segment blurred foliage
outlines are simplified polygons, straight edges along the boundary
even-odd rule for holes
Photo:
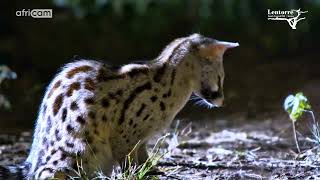
[[[84,19],[88,18],[92,21],[100,21],[99,17],[103,17],[108,14],[119,23],[115,25],[126,30],[128,34],[134,37],[141,33],[147,36],[151,33],[154,35],[162,33],[171,26],[185,26],[185,31],[200,32],[204,34],[215,32],[216,35],[220,33],[215,31],[232,31],[234,35],[240,34],[246,36],[246,41],[255,41],[257,46],[261,51],[261,53],[268,52],[268,55],[277,54],[287,54],[288,52],[296,52],[297,48],[313,37],[309,36],[305,37],[305,33],[310,32],[315,34],[319,30],[320,8],[320,1],[316,0],[290,0],[286,1],[270,0],[266,1],[246,0],[241,1],[237,0],[226,0],[222,1],[206,0],[52,0],[53,4],[59,7],[71,9],[76,18]],[[300,9],[307,10],[306,20],[299,22],[298,27],[299,31],[284,32],[282,28],[273,28],[275,24],[284,24],[280,27],[285,27],[290,29],[286,22],[273,22],[267,21],[267,9],[278,10]],[[179,27],[178,30],[184,27]]]
[[[17,74],[15,72],[11,71],[8,67],[4,65],[0,65],[0,88],[2,83],[5,79],[15,79],[17,78]],[[11,105],[9,101],[4,95],[0,93],[0,108],[3,107],[6,109],[10,109],[11,107]]]
[[[52,0],[53,3],[58,6],[72,9],[75,14],[81,17],[86,16],[90,14],[103,14],[107,8],[111,8],[115,13],[119,15],[123,15],[127,9],[133,9],[133,15],[142,15],[147,14],[149,9],[158,8],[164,10],[168,8],[173,7],[178,9],[191,10],[184,7],[191,5],[194,10],[198,12],[196,15],[200,17],[207,18],[216,14],[216,10],[220,9],[219,12],[224,12],[224,16],[225,20],[237,19],[240,16],[244,17],[248,17],[256,14],[256,10],[267,7],[278,8],[295,8],[303,3],[312,6],[320,6],[320,1],[314,0],[303,1],[295,0],[284,1],[272,0],[267,1],[243,0],[244,1],[232,0],[217,1],[211,0]]]
[[[14,72],[8,67],[4,65],[1,65],[0,68],[0,86],[2,82],[2,81],[6,79],[15,79],[17,78],[17,74]]]

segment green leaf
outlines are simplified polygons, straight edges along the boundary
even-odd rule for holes
[[[283,107],[284,106],[285,111],[287,111],[291,120],[294,121],[298,120],[303,114],[306,110],[310,110],[311,109],[311,105],[309,104],[308,99],[304,96],[302,92],[300,92],[295,95],[290,95],[285,99],[284,103]]]

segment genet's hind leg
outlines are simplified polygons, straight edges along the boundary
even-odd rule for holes
[[[63,180],[72,179],[70,178],[71,174],[68,174],[64,172],[58,171],[60,172],[56,172],[54,176],[54,179],[61,180]]]
[[[140,145],[136,151],[136,156],[135,158],[138,165],[140,165],[144,163],[148,158],[149,157],[148,154],[146,146],[146,143],[144,143]]]
[[[88,149],[84,155],[83,158],[84,165],[86,168],[87,173],[89,176],[87,177],[93,177],[91,178],[97,177],[97,173],[102,173],[107,176],[111,175],[113,168],[114,164],[114,160],[112,154],[110,143],[106,141],[103,141],[95,140],[94,143],[88,144]]]
[[[41,180],[45,179],[49,179],[54,178],[55,168],[55,167],[48,165],[47,166],[43,166],[36,171],[35,176],[34,178],[37,179]]]
[[[79,155],[87,148],[81,139],[82,138],[71,138],[63,140],[54,144],[56,146],[50,146],[45,152],[47,153],[39,153],[37,162],[33,173],[32,174],[32,179],[51,179],[58,175],[64,174],[68,175],[73,176],[75,175],[74,170],[74,165]]]
[[[136,151],[136,163],[139,165],[143,164],[148,160],[149,156],[147,150],[146,143],[144,143],[140,145]],[[152,168],[148,173],[155,175],[163,174],[163,172],[162,172],[156,167],[152,167]]]
[[[78,177],[77,173],[76,172],[72,166],[74,166],[76,159],[75,161],[75,157],[71,157],[73,158],[68,158],[68,160],[60,161],[57,164],[55,160],[53,164],[51,163],[44,164],[40,167],[38,169],[35,173],[34,178],[35,179],[40,179],[38,180],[47,179],[71,179],[68,177]]]

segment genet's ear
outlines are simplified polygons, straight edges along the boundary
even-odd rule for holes
[[[218,57],[223,55],[226,50],[230,48],[234,48],[239,46],[239,43],[228,42],[222,41],[218,41],[218,40],[214,42],[215,43],[205,45],[201,45],[199,48],[199,52],[202,57]]]

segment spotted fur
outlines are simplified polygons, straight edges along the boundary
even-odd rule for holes
[[[147,63],[134,63],[115,68],[110,67],[100,62],[88,60],[80,60],[66,65],[47,88],[47,92],[43,99],[34,134],[34,138],[30,153],[25,164],[29,166],[25,179],[42,179],[72,175],[72,169],[78,160],[83,160],[83,166],[89,175],[98,169],[108,174],[116,163],[122,163],[127,155],[140,140],[136,154],[137,163],[142,163],[148,156],[144,145],[150,137],[169,126],[174,117],[186,103],[192,93],[196,93],[199,98],[212,106],[217,102],[221,102],[223,98],[222,90],[224,75],[222,63],[222,55],[224,51],[216,40],[204,37],[198,34],[194,34],[190,36],[178,39],[169,44],[157,58]]]

